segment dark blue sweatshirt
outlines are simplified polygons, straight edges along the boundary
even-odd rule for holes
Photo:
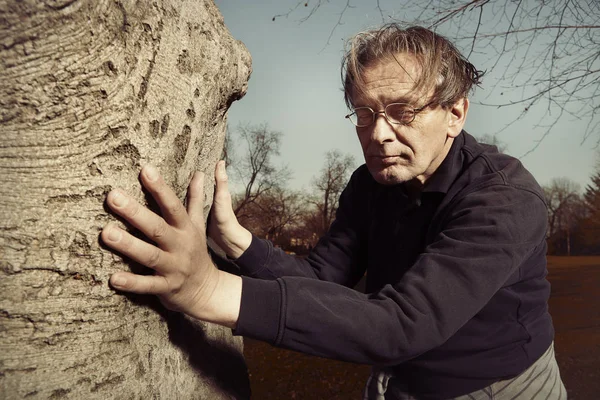
[[[448,155],[418,196],[409,196],[404,185],[384,186],[375,182],[364,165],[355,171],[341,197],[335,221],[307,258],[295,258],[272,246],[270,242],[253,238],[251,245],[236,262],[244,274],[240,315],[235,333],[269,342],[274,345],[310,354],[359,363],[391,367],[396,375],[416,397],[441,399],[459,396],[487,386],[496,381],[513,377],[527,369],[552,343],[554,332],[547,306],[550,289],[546,276],[546,235],[547,213],[543,192],[532,176],[517,159],[497,152],[495,147],[480,144],[463,131],[455,140]],[[366,295],[351,289],[367,273]]]

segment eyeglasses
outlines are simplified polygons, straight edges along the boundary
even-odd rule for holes
[[[348,119],[357,127],[366,127],[372,124],[375,120],[377,114],[383,114],[386,119],[390,124],[401,125],[408,125],[413,122],[417,114],[434,104],[433,100],[420,108],[415,108],[408,104],[404,103],[393,103],[386,105],[383,111],[375,111],[369,107],[361,107],[355,108],[353,112],[344,117]]]

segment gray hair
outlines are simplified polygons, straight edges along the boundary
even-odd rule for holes
[[[467,97],[474,85],[479,85],[484,72],[477,70],[456,48],[448,39],[426,28],[415,26],[404,29],[397,24],[393,23],[384,26],[379,29],[362,32],[348,40],[342,63],[342,79],[344,87],[344,99],[349,108],[353,107],[352,99],[355,94],[364,92],[364,83],[362,76],[365,69],[381,61],[394,60],[398,61],[397,56],[403,54],[413,55],[418,65],[419,75],[414,78],[413,90],[428,93],[433,89],[432,102],[446,108],[456,103],[459,99]]]

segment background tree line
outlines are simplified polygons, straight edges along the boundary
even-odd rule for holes
[[[600,254],[600,242],[599,238],[600,228],[600,166],[597,166],[595,171],[591,178],[591,182],[582,193],[579,184],[565,178],[554,178],[544,189],[548,206],[548,238],[549,254],[556,255],[595,255]]]
[[[243,188],[234,193],[234,212],[242,224],[259,237],[267,238],[282,249],[299,254],[307,253],[327,230],[334,219],[339,197],[357,163],[353,157],[338,150],[330,150],[324,153],[323,164],[319,174],[313,178],[308,190],[292,190],[287,185],[293,173],[284,165],[275,165],[275,159],[280,153],[282,133],[269,128],[267,123],[239,125],[233,132],[229,132],[225,155],[232,179]],[[550,255],[585,255],[600,254],[600,181],[600,162],[589,184],[583,193],[579,184],[567,178],[556,178],[543,187],[548,207],[548,229],[547,236]],[[491,135],[484,135],[478,140],[497,146],[501,152],[506,149],[506,145]],[[236,141],[242,143],[243,151],[238,155],[231,144]]]

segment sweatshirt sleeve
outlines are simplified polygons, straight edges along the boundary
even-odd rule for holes
[[[279,248],[274,247],[270,241],[253,237],[249,247],[235,262],[240,268],[243,275],[266,280],[295,276],[327,281],[350,287],[356,285],[363,275],[366,267],[366,252],[361,244],[366,240],[364,225],[366,221],[366,196],[359,188],[364,186],[365,170],[356,170],[340,198],[335,220],[329,230],[319,241],[307,257],[298,257],[287,254]]]
[[[274,277],[271,281],[244,276],[240,316],[235,333],[266,341],[274,345],[314,355],[367,364],[394,365],[415,357],[442,344],[470,319],[474,317],[540,245],[544,246],[547,212],[544,202],[535,194],[506,185],[492,185],[468,194],[457,201],[445,217],[444,227],[400,281],[384,286],[380,291],[368,295],[357,292],[336,283],[313,279],[303,275]]]

